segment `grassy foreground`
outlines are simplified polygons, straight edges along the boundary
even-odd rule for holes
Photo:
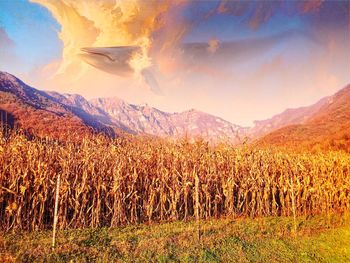
[[[54,251],[50,248],[51,242],[51,231],[11,233],[5,234],[0,232],[0,262],[30,262],[34,261],[41,262],[132,262],[292,262],[350,262],[350,217],[347,213],[342,215],[298,217],[297,221],[298,231],[293,234],[293,219],[288,217],[276,217],[253,219],[225,219],[201,221],[201,243],[198,242],[197,222],[178,222],[160,224],[131,226],[115,228],[104,228],[58,231],[58,245]]]

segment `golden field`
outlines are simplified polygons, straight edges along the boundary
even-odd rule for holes
[[[174,142],[148,138],[123,138],[111,139],[98,135],[86,137],[79,142],[62,142],[36,138],[29,139],[22,134],[14,133],[0,139],[0,227],[4,232],[11,229],[32,230],[51,228],[53,220],[54,201],[57,176],[60,175],[59,209],[58,228],[81,228],[124,225],[146,222],[159,222],[197,218],[206,219],[224,217],[228,218],[245,217],[286,216],[304,216],[347,211],[350,207],[350,155],[343,152],[293,153],[274,149],[254,149],[248,146],[235,147],[228,144],[219,144],[214,147],[201,140],[191,143],[185,140]]]

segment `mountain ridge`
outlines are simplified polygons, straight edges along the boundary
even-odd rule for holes
[[[324,105],[330,100],[330,96],[322,98],[315,103],[310,105],[294,108],[288,108],[282,112],[278,114],[274,115],[270,118],[262,120],[258,120],[254,121],[254,126],[250,129],[249,133],[253,138],[263,136],[273,131],[286,126],[296,124],[300,124],[306,122],[310,118]]]
[[[318,110],[304,122],[286,126],[279,129],[275,130],[259,139],[257,143],[259,145],[272,145],[283,146],[298,149],[320,149],[339,149],[349,151],[350,149],[350,83],[333,95],[328,97]]]
[[[178,113],[171,113],[165,112],[147,105],[134,105],[126,102],[119,98],[99,98],[88,101],[82,96],[78,94],[64,94],[54,91],[41,91],[29,86],[14,76],[8,73],[0,72],[0,92],[3,99],[0,103],[0,108],[10,114],[15,118],[22,128],[32,128],[35,130],[44,130],[49,127],[57,116],[61,116],[60,122],[64,121],[64,117],[69,117],[75,124],[69,122],[70,125],[58,125],[62,128],[57,130],[57,133],[65,127],[74,126],[89,130],[106,131],[110,134],[122,131],[133,134],[145,134],[163,137],[187,137],[191,138],[202,137],[208,140],[225,140],[237,142],[241,140],[240,136],[244,134],[244,128],[238,125],[233,124],[219,117],[195,110],[190,110]],[[34,126],[32,122],[29,126],[26,120],[28,115],[24,114],[23,109],[30,107],[31,112],[30,119],[37,118],[38,122]],[[43,123],[40,114],[46,113],[51,109],[50,121]],[[11,97],[13,102],[11,107],[5,102]],[[42,134],[48,135],[48,131]],[[21,110],[17,113],[16,108]],[[52,132],[53,129],[47,129]]]
[[[57,137],[69,131],[98,132],[103,132],[111,136],[117,136],[124,133],[147,135],[169,138],[177,138],[186,137],[192,139],[198,137],[211,141],[225,141],[236,144],[246,141],[252,142],[256,145],[267,145],[285,146],[295,148],[299,146],[308,147],[313,144],[342,145],[341,148],[350,148],[350,84],[333,95],[322,98],[315,103],[309,106],[288,109],[265,120],[255,121],[253,127],[243,127],[229,122],[219,117],[198,110],[192,109],[181,112],[169,113],[147,105],[139,105],[131,104],[117,97],[107,98],[99,98],[88,100],[78,94],[64,94],[54,91],[42,91],[31,87],[9,73],[0,72],[0,104],[1,116],[6,112],[11,119],[12,127],[14,120],[26,129],[48,130],[42,134],[45,136],[53,134]]]
[[[0,107],[3,115],[10,115],[19,127],[23,128],[30,133],[34,133],[40,136],[49,136],[57,138],[63,138],[68,133],[72,134],[83,133],[89,133],[91,132],[90,128],[86,125],[86,120],[74,114],[65,107],[67,106],[52,100],[51,96],[44,92],[31,87],[9,73],[0,72]],[[102,126],[98,126],[95,128],[102,128]]]

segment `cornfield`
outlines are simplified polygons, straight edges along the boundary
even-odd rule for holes
[[[191,143],[186,140],[171,142],[159,139],[141,138],[125,138],[109,139],[99,135],[95,135],[77,142],[61,142],[36,138],[28,139],[20,133],[13,133],[6,137],[1,136],[0,149],[0,229],[7,231],[11,229],[36,230],[52,227],[56,178],[59,173],[62,180],[59,195],[58,229],[125,225],[146,222],[155,222],[175,220],[188,220],[197,216],[204,219],[216,217],[247,217],[304,215],[345,211],[350,209],[350,155],[341,152],[291,153],[274,150],[253,149],[247,146],[237,148],[227,144],[211,145],[201,140]]]

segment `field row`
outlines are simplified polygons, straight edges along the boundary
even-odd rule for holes
[[[201,218],[228,217],[293,216],[344,211],[350,209],[350,155],[338,152],[307,154],[298,154],[279,152],[275,150],[261,150],[245,148],[238,148],[225,144],[213,147],[202,141],[191,143],[185,141],[171,142],[149,139],[120,139],[112,140],[98,136],[83,140],[81,143],[60,143],[36,139],[28,140],[23,135],[13,135],[0,142],[0,228],[4,230],[15,229],[33,230],[52,227],[56,181],[59,174],[60,180],[58,228],[75,228],[109,226],[158,221],[186,220],[195,217]]]

